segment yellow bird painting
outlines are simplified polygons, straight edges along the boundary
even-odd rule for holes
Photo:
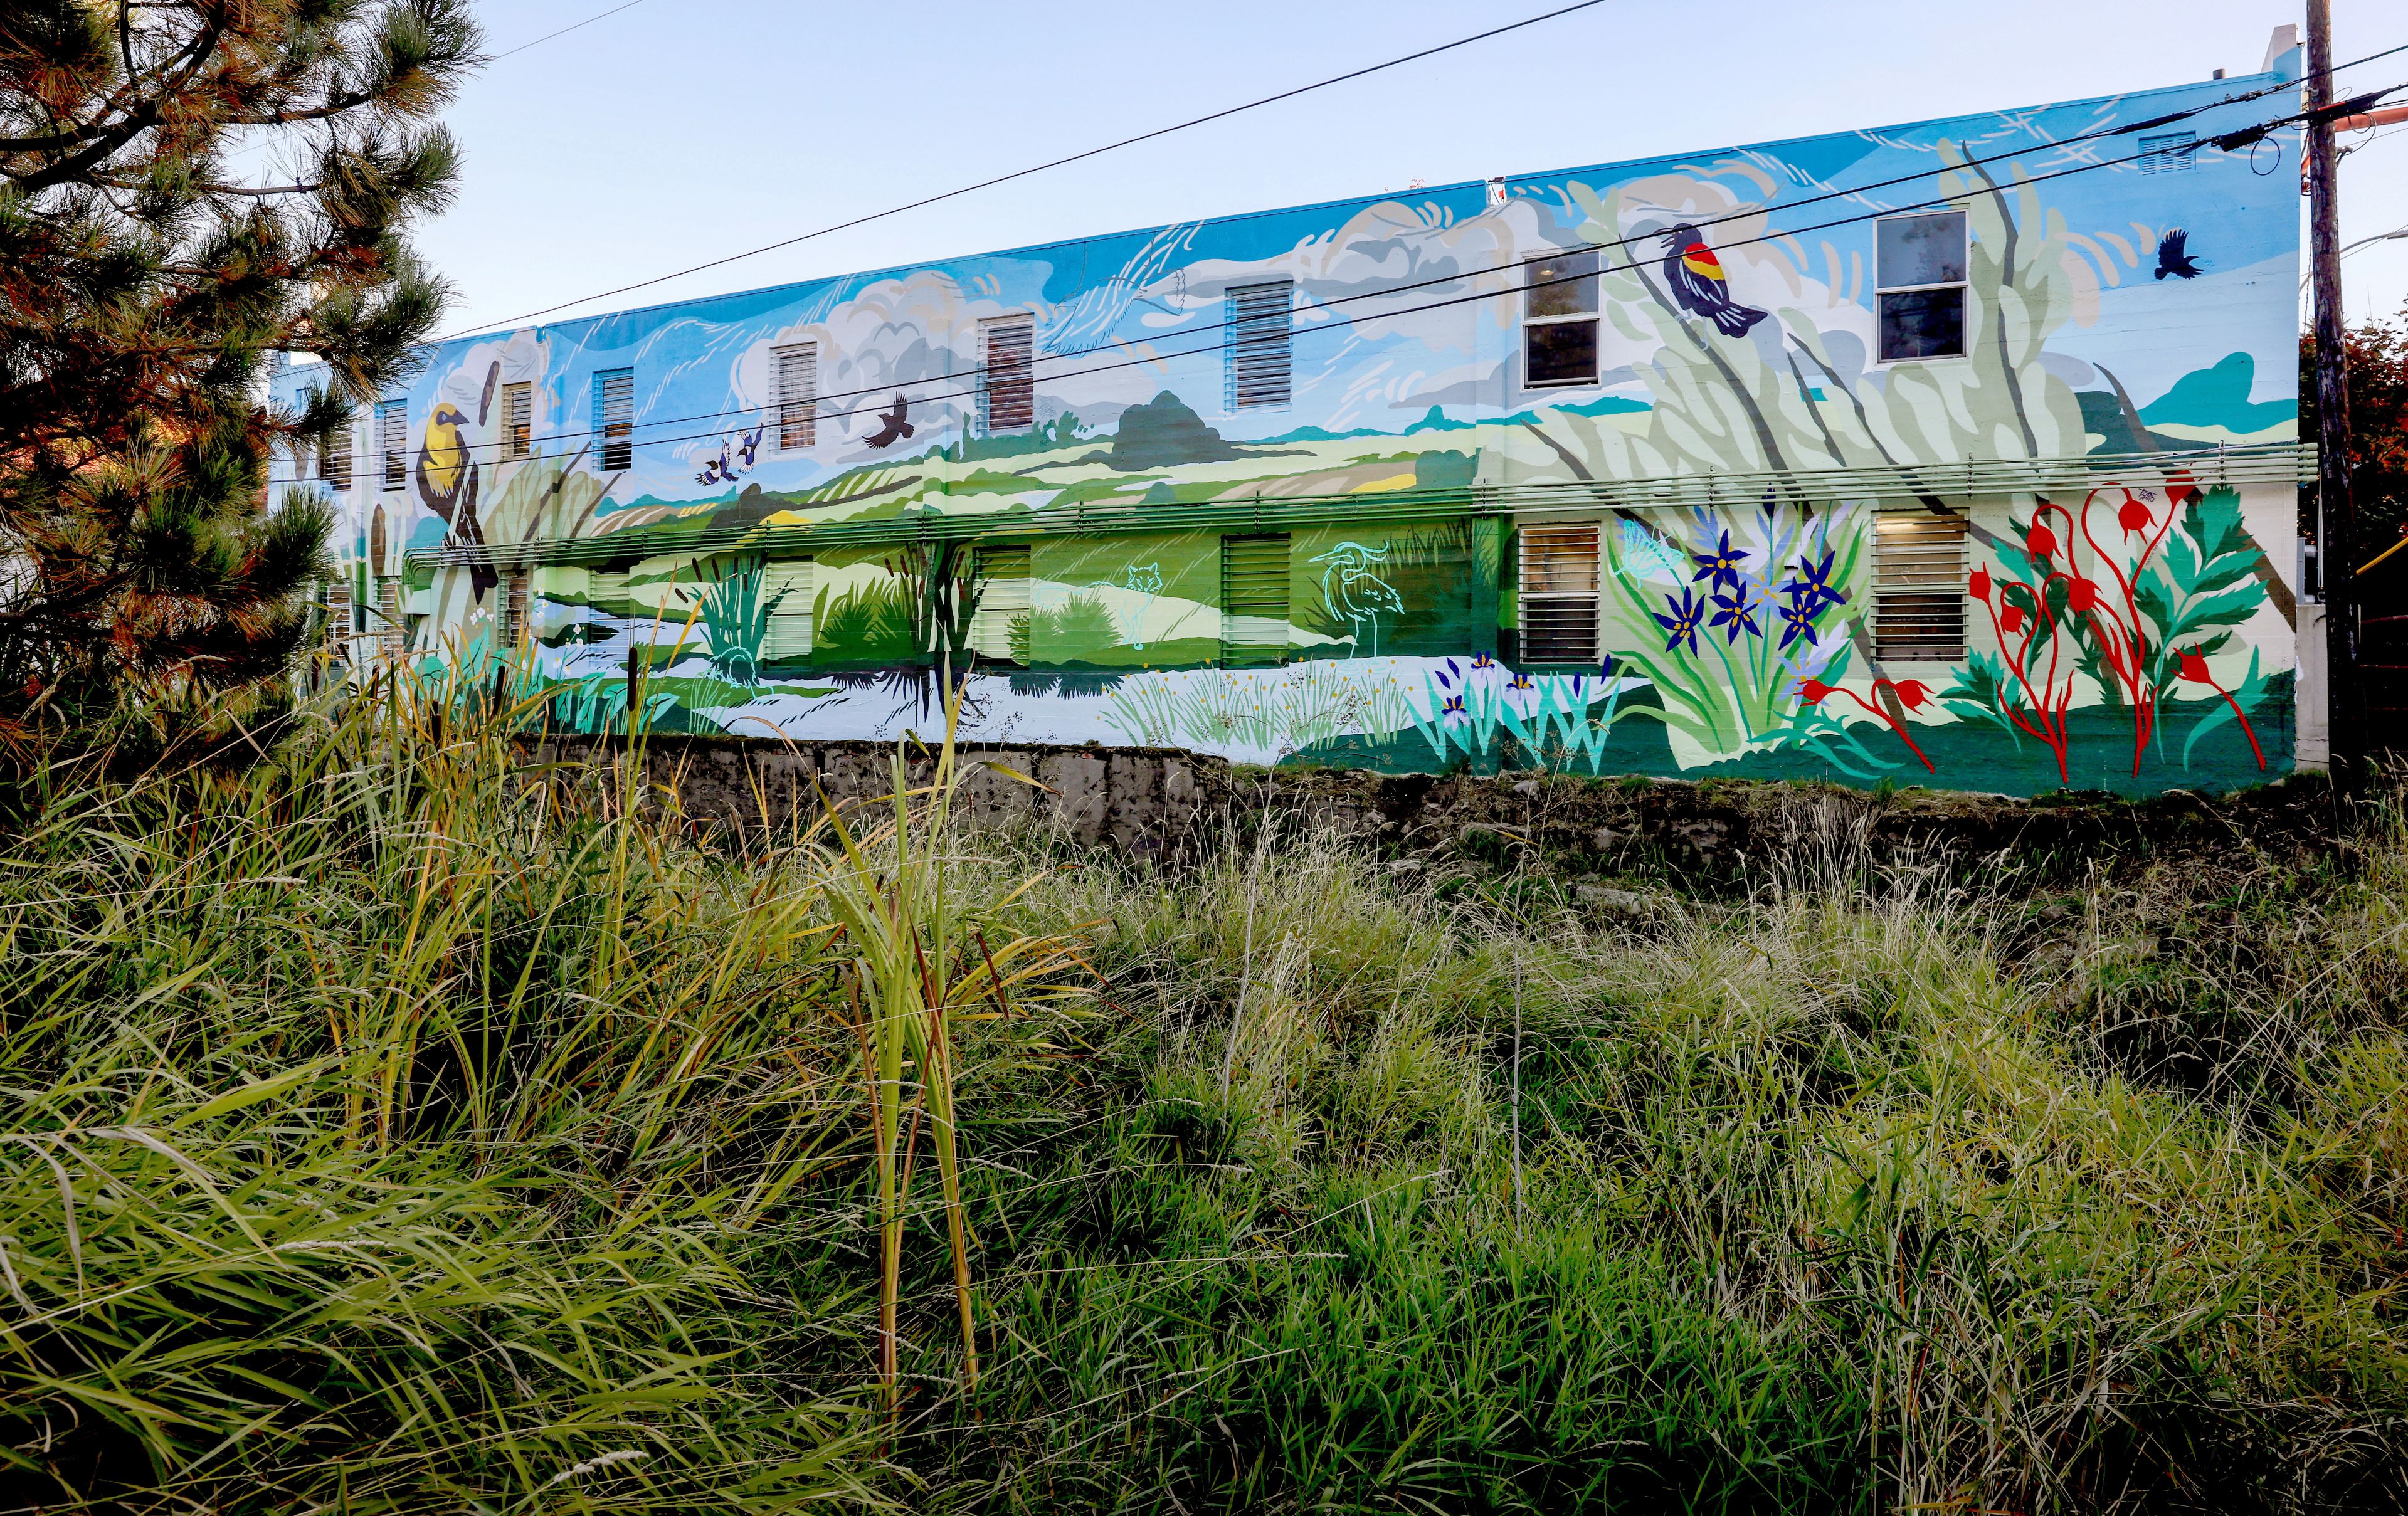
[[[430,414],[416,465],[416,485],[422,503],[447,524],[449,543],[457,546],[479,546],[485,540],[475,509],[480,473],[463,431],[468,419],[450,402],[437,402]],[[480,600],[499,578],[490,566],[478,563],[471,567],[471,580]]]

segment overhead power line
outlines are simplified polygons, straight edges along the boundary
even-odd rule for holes
[[[2062,150],[2086,142],[2152,130],[2212,110],[2294,89],[2293,85],[2265,87],[2140,121],[2110,126],[2030,147],[1967,157],[1956,164],[1946,164],[1833,190],[1784,203],[1779,208],[1788,210],[1853,197],[1926,179],[2025,156],[2035,150]],[[1433,288],[1548,261],[1569,252],[1622,250],[1656,234],[1557,248],[1550,248],[1510,264],[1417,279],[1322,300],[1317,305],[1324,309],[1371,300],[1385,299],[1416,290]],[[755,418],[776,408],[774,402],[638,422],[638,427],[665,427],[730,418]],[[1932,202],[1893,207],[1798,229],[1720,244],[1726,247],[1736,247],[1852,223]],[[1038,355],[1031,365],[1055,364],[1126,348],[1125,342],[1113,340],[1081,349]],[[1756,206],[1698,220],[1691,224],[1702,230],[1768,213],[1769,207]],[[839,401],[871,395],[885,396],[894,393],[899,386],[890,383],[850,391],[828,392],[814,397],[818,401]],[[1234,323],[1225,321],[1182,329],[1172,337],[1183,340],[1226,330]],[[551,432],[531,441],[562,441],[598,435],[594,429]],[[2281,117],[2226,135],[2238,136],[2273,129],[2297,117]],[[2101,164],[2082,165],[2069,172],[2122,165],[2158,154],[2145,152],[2129,159],[2113,159]],[[710,432],[662,438],[644,438],[637,446],[687,440],[718,434]],[[1134,362],[1142,363],[1213,350],[1207,348],[1186,350]],[[1048,381],[1099,370],[1089,369],[1038,375]],[[467,444],[470,448],[493,451],[498,457],[505,441]],[[854,414],[848,412],[822,412],[828,417]],[[2058,171],[2039,178],[2057,178],[2069,171]],[[1392,314],[1408,314],[1420,307]]]
[[[1903,211],[1953,205],[1962,196],[1937,196],[1837,218],[1818,223],[1718,243],[1718,248],[1725,249],[1782,240],[1807,233],[1857,223]],[[1155,366],[1177,359],[1206,355],[1221,350],[1222,343],[1208,345],[1061,371],[1041,377],[1047,382],[1132,368]],[[832,411],[816,408],[820,400],[907,393],[917,385],[947,383],[953,375],[813,397],[813,422],[840,420],[858,415],[880,413],[883,408],[876,404]],[[2084,164],[2016,179],[2014,188],[2132,164],[2158,155],[2154,150],[2096,163]],[[1479,291],[1378,313],[1381,320],[1388,320],[1491,299],[1517,291]],[[1485,270],[1476,270],[1414,285],[1400,285],[1342,297],[1325,303],[1330,305],[1396,294],[1401,291],[1434,283],[1452,283],[1546,259],[1536,257]],[[724,426],[699,432],[666,436],[613,438],[630,448],[653,448],[725,436],[731,428]],[[1661,233],[1650,233],[1577,247],[1551,250],[1548,258],[1560,258],[1565,252],[1618,250],[1658,238]],[[968,387],[907,396],[918,404],[975,397],[980,391],[975,383]],[[2241,136],[2273,129],[2299,120],[2305,113],[2294,113],[2254,123],[2222,136]],[[720,414],[760,418],[765,424],[775,424],[779,405],[772,402]],[[1518,289],[1531,290],[1575,282],[1594,276],[1583,272],[1539,280],[1526,280]],[[591,432],[550,434],[532,441],[556,441],[596,435]],[[1343,328],[1336,325],[1295,329],[1294,336],[1311,336]],[[1762,214],[1762,207],[1694,224],[1706,225],[1747,215]],[[505,442],[462,444],[465,449],[492,451],[506,446]],[[1826,200],[1859,193],[1867,186],[1856,190],[1832,192],[1817,198]],[[1926,177],[1954,170],[1945,167],[1905,178]],[[1634,261],[1622,265],[1625,270],[1636,270],[1640,265]],[[1040,382],[1032,366],[1030,384]],[[1083,350],[1091,353],[1104,349]],[[2408,88],[2407,83],[2391,89]],[[650,424],[675,424],[667,422]]]
[[[623,4],[586,19],[493,55],[487,62],[496,62],[601,21],[639,4],[643,0],[625,0]]]
[[[1605,0],[1581,0],[1569,6],[1221,110],[1008,173],[694,265],[509,317],[466,326],[429,340],[438,342],[515,323],[682,278],[882,220],[1277,103],[1528,27],[1602,4]],[[2298,87],[2295,81],[2230,96],[2217,104],[2235,103]],[[2334,73],[2408,50],[2404,44],[2333,66]]]
[[[436,340],[502,326],[666,282],[965,195],[1375,74],[1604,4],[1606,0],[1579,0],[1574,4],[1213,112],[842,222],[730,255],[501,320],[479,323]]]

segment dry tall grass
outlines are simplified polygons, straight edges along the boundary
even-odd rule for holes
[[[1650,909],[1616,924],[1588,916],[1539,872],[1392,868],[1357,848],[1276,830],[1180,878],[944,822],[941,782],[891,812],[727,851],[618,769],[547,769],[444,692],[306,716],[265,768],[64,788],[0,847],[0,1410],[14,1504],[241,1510],[764,1510],[895,1501],[936,1510],[1799,1509],[1996,1510],[2397,1509],[2408,1432],[2408,1356],[2399,1300],[2408,1220],[2408,830],[2378,808],[2334,868],[2241,865],[2214,880],[2131,867],[2069,890],[1944,857],[1878,861],[1848,808],[1798,806],[1784,864],[1742,898],[1710,899],[1639,879]]]

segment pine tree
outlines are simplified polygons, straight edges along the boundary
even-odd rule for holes
[[[295,493],[269,510],[265,492],[271,456],[309,451],[407,370],[441,313],[447,292],[405,241],[409,222],[446,205],[461,161],[455,141],[434,119],[478,62],[480,33],[460,0],[8,0],[0,8],[0,744],[23,740],[36,721],[89,722],[130,704],[191,703],[223,691],[278,690],[310,626],[306,592],[324,572],[330,513]],[[316,352],[327,381],[296,408],[266,405],[263,382],[274,353]]]

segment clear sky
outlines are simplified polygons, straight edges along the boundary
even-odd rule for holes
[[[460,199],[420,240],[459,293],[449,329],[499,319],[759,245],[1548,10],[1562,0],[1225,0],[1212,6],[1071,0],[1035,5],[643,0],[634,7],[494,63],[467,87],[449,116],[467,157]],[[2230,0],[2024,0],[2014,7],[1801,0],[1612,0],[1592,9],[1133,149],[600,303],[567,315],[1266,207],[2135,90],[2258,68],[2271,30],[2298,12]],[[2344,242],[2408,224],[2408,123],[2386,129],[2343,163]],[[2343,265],[2349,315],[2399,312],[2408,297],[2408,237],[2366,247]],[[482,7],[492,53],[605,12],[619,0],[494,0]],[[2408,43],[2408,10],[2392,0],[2337,0],[2337,60]],[[2343,75],[2345,90],[2408,80],[2405,52]]]

